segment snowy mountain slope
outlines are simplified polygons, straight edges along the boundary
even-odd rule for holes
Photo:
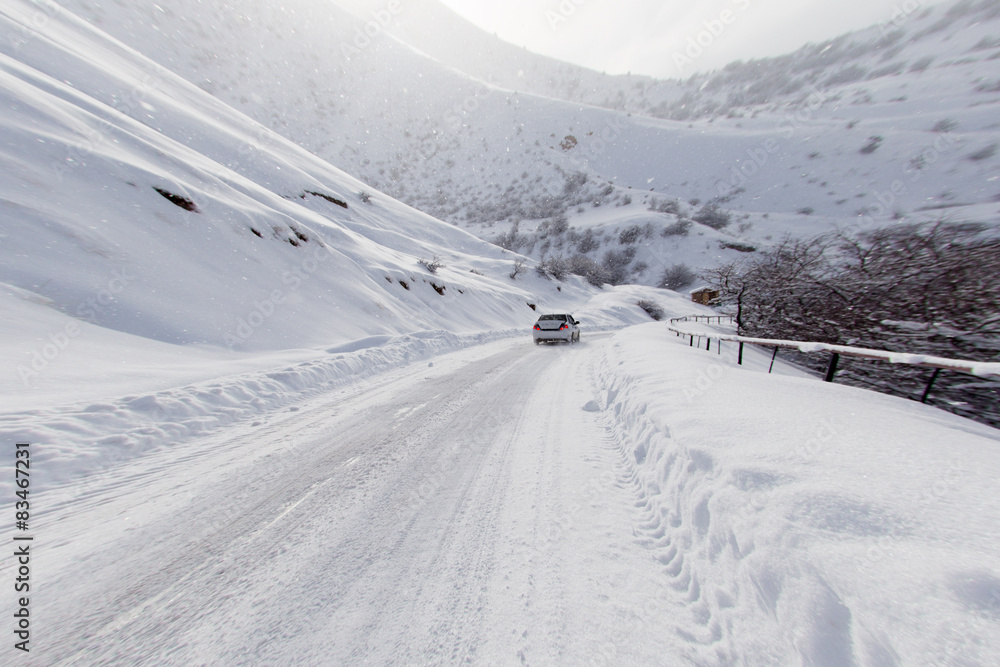
[[[761,248],[784,233],[812,233],[835,225],[876,224],[938,216],[993,219],[1000,133],[994,119],[1000,96],[993,85],[1000,21],[992,3],[955,3],[902,14],[889,23],[800,50],[786,57],[742,63],[685,80],[623,86],[619,78],[562,71],[563,65],[521,53],[537,76],[532,86],[518,87],[511,77],[524,68],[509,50],[451,16],[442,20],[464,45],[483,43],[484,55],[462,48],[449,58],[428,44],[441,41],[439,32],[422,32],[449,12],[430,2],[383,15],[370,7],[351,14],[332,5],[299,2],[276,5],[242,2],[227,10],[191,1],[160,8],[130,1],[111,8],[70,0],[65,5],[197,84],[322,157],[405,202],[492,239],[516,220],[526,220],[521,234],[564,213],[580,230],[592,224],[579,210],[633,201],[620,217],[601,214],[599,226],[613,239],[655,201],[637,198],[635,190],[654,191],[661,201],[678,198],[688,219],[707,201],[718,200],[733,212],[733,223],[721,233],[700,225],[692,229],[706,238],[651,237],[630,264],[629,279],[655,283],[661,268],[679,262],[705,267],[740,255],[731,246]],[[652,215],[647,218],[659,231],[677,222],[676,216]],[[545,239],[535,237],[519,248],[540,258]],[[596,261],[617,246],[609,241],[587,252]],[[561,237],[564,255],[579,251],[571,237]],[[566,80],[594,94],[568,95]],[[388,34],[416,42],[416,50]]]
[[[54,10],[37,33],[30,26],[34,4],[8,2],[1,17],[3,34],[24,36],[23,41],[2,43],[3,160],[4,255],[2,281],[37,295],[60,311],[113,329],[169,343],[217,345],[237,349],[277,349],[438,327],[466,330],[530,320],[530,294],[506,278],[511,262],[496,248],[373,192],[367,204],[357,194],[368,188],[64,12]],[[435,276],[418,263],[437,256],[443,265]]]
[[[384,5],[378,0],[339,0],[338,5],[349,10],[362,20],[383,23],[385,31],[444,65],[500,88],[571,102],[622,110],[623,101],[633,103],[625,95],[625,91],[640,90],[653,83],[654,79],[644,76],[608,75],[542,55],[508,43],[474,25],[437,0],[410,0],[400,5],[400,11],[391,15],[391,20],[380,13]]]
[[[388,192],[412,201],[440,202],[435,210],[450,210],[450,200],[468,208],[481,196],[496,201],[495,188],[518,179],[530,163],[540,162],[531,175],[563,182],[548,160],[539,161],[542,152],[531,151],[527,160],[521,153],[538,137],[520,137],[517,125],[533,131],[531,118],[519,119],[515,97],[505,90],[492,88],[439,64],[382,33],[371,39],[364,35],[365,22],[329,3],[291,2],[280,5],[240,3],[228,9],[187,0],[162,11],[139,2],[109,11],[89,3],[65,3],[89,20],[280,133],[377,186],[388,186]],[[483,135],[464,125],[469,109],[484,112],[493,131]],[[536,188],[528,196],[548,195]]]
[[[725,116],[731,113],[744,114],[748,106],[792,102],[811,87],[825,88],[852,81],[871,80],[936,66],[955,64],[977,51],[989,51],[1000,46],[994,36],[998,8],[988,0],[966,0],[938,3],[901,3],[876,25],[815,44],[809,44],[785,56],[733,62],[719,71],[697,71],[698,53],[713,46],[696,43],[726,40],[725,25],[722,34],[691,35],[697,46],[678,44],[673,58],[677,76],[660,80],[644,76],[605,75],[517,48],[467,22],[436,0],[416,0],[405,5],[387,21],[384,30],[450,67],[497,86],[569,102],[598,106],[636,114],[679,120]],[[342,0],[340,5],[353,8],[357,16],[367,20],[378,17],[378,0]]]

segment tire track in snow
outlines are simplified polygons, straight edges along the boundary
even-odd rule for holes
[[[358,392],[339,391],[256,429],[244,428],[192,443],[190,448],[124,466],[105,480],[116,496],[81,507],[78,518],[53,512],[48,530],[59,532],[59,518],[80,535],[100,521],[134,517],[135,528],[109,527],[91,546],[65,545],[48,557],[74,556],[52,564],[50,586],[63,590],[63,600],[42,602],[37,612],[47,634],[44,664],[456,664],[649,664],[676,652],[676,638],[662,631],[664,587],[657,567],[633,541],[629,521],[629,496],[609,475],[612,459],[596,416],[583,409],[592,391],[586,377],[600,341],[581,345],[545,349],[505,343],[436,360],[433,368],[413,367],[363,385]]]
[[[431,400],[437,404],[433,410],[396,410],[400,417],[398,424],[380,423],[380,415],[390,413],[376,400],[366,411],[340,425],[340,442],[315,454],[303,470],[282,470],[277,479],[264,475],[261,480],[246,480],[253,491],[269,488],[278,490],[263,496],[211,535],[211,543],[145,573],[137,565],[126,577],[129,585],[73,622],[68,613],[58,625],[65,630],[58,644],[67,663],[134,655],[137,644],[178,642],[178,632],[164,637],[164,615],[182,616],[205,622],[209,613],[185,602],[182,590],[231,588],[246,581],[233,579],[228,570],[248,558],[260,557],[262,546],[285,550],[290,534],[269,537],[267,529],[284,516],[286,521],[320,510],[324,502],[346,511],[346,538],[329,552],[338,557],[350,548],[364,547],[369,559],[350,558],[343,579],[358,582],[386,579],[384,574],[371,575],[372,565],[392,557],[408,546],[400,534],[418,535],[439,545],[430,565],[446,557],[448,541],[488,544],[489,535],[481,531],[472,537],[448,533],[462,523],[462,508],[484,462],[475,465],[462,461],[493,445],[495,432],[479,438],[486,416],[502,408],[505,417],[517,416],[517,398],[523,401],[539,361],[522,361],[522,352],[505,352],[474,364],[464,371],[461,384],[447,375],[429,383],[414,383],[409,392],[392,400],[399,405],[413,405]],[[465,479],[457,489],[450,484],[423,503],[415,503],[411,487],[437,473],[442,442],[457,434],[452,452],[458,459],[452,469]],[[88,637],[87,629],[101,626],[101,648],[87,647],[80,654],[70,650],[73,635]],[[460,597],[438,603],[448,618],[464,618],[455,612]],[[520,374],[498,396],[490,391],[512,371]],[[395,603],[388,594],[370,608],[389,608]],[[413,574],[403,568],[386,591]],[[498,483],[483,492],[499,503]],[[482,567],[475,558],[467,557],[462,567]],[[444,533],[436,534],[435,522],[443,519]],[[374,537],[366,544],[357,544],[365,533]],[[493,419],[493,426],[504,429],[504,419]],[[435,511],[426,519],[420,514],[430,506]],[[452,506],[443,516],[438,502]],[[369,512],[357,509],[367,503],[375,503]],[[450,634],[464,637],[469,634],[462,629]],[[220,611],[208,595],[213,614]],[[464,523],[477,527],[474,517]],[[336,557],[327,559],[339,565]]]

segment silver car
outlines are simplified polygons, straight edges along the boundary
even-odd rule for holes
[[[571,343],[580,341],[579,321],[569,314],[547,314],[539,317],[533,328],[533,338],[536,345],[545,342],[560,342]]]

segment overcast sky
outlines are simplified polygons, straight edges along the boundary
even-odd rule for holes
[[[477,25],[511,43],[533,51],[608,73],[640,73],[663,78],[683,77],[695,71],[722,67],[732,60],[785,54],[804,44],[830,38],[853,29],[864,28],[914,14],[938,2],[934,0],[631,0],[440,0]]]

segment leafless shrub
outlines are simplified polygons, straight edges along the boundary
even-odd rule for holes
[[[673,290],[680,290],[692,284],[696,278],[696,274],[688,265],[681,263],[673,265],[665,270],[658,285],[661,288]]]
[[[536,268],[536,272],[540,275],[547,278],[554,278],[562,282],[570,271],[569,265],[565,259],[556,256],[552,256],[542,260]]]
[[[996,155],[998,147],[998,143],[995,142],[980,149],[967,156],[968,160],[978,161],[985,160],[993,157]]]
[[[883,136],[874,135],[869,137],[864,146],[860,149],[860,153],[865,154],[873,154],[880,146],[884,140]]]
[[[653,199],[648,210],[677,215],[681,213],[679,202],[676,199],[660,200]]]
[[[640,300],[635,304],[644,310],[653,319],[657,321],[662,320],[665,315],[664,310],[654,302],[647,300]]]
[[[619,237],[619,245],[627,245],[636,243],[639,239],[643,232],[643,228],[638,225],[631,225],[620,232]]]
[[[958,122],[953,119],[947,118],[949,119],[943,119],[937,122],[931,129],[931,131],[939,133],[945,133],[954,131],[958,126]]]
[[[422,259],[418,260],[418,264],[425,268],[430,274],[436,274],[441,267],[442,269],[444,265],[439,258],[436,256],[431,260]]]
[[[578,275],[584,278],[591,284],[598,287],[610,282],[608,272],[598,263],[582,254],[578,254],[571,257],[568,261],[568,268],[571,273]]]
[[[688,236],[692,223],[690,220],[681,219],[663,228],[661,234],[663,237],[676,236]]]
[[[527,238],[519,233],[519,222],[514,222],[509,230],[497,236],[494,240],[495,245],[510,251],[515,251],[527,244]]]
[[[626,283],[628,279],[628,268],[635,256],[637,249],[633,246],[628,246],[620,250],[608,250],[603,257],[602,264],[607,273],[607,278],[606,282],[616,285]]]
[[[731,215],[728,213],[719,209],[717,205],[709,203],[704,206],[691,218],[696,222],[717,230],[723,229],[731,223]]]

